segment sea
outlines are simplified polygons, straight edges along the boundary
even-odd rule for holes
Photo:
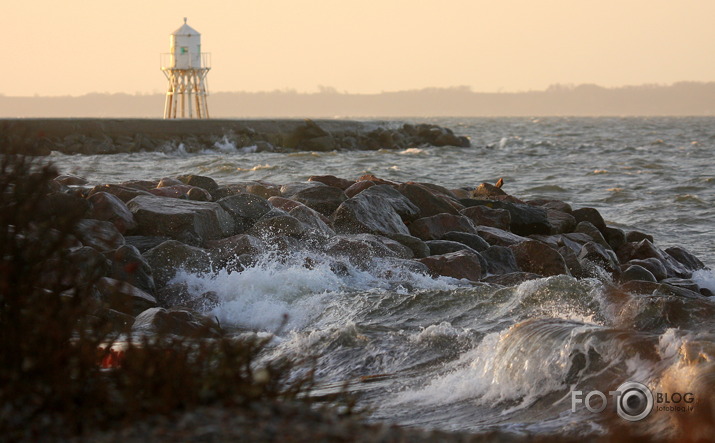
[[[715,417],[715,298],[658,294],[633,294],[618,290],[607,274],[596,272],[589,278],[558,276],[528,281],[513,287],[471,283],[446,277],[432,278],[375,258],[370,266],[348,267],[346,272],[335,273],[328,258],[315,252],[299,251],[279,261],[270,253],[242,273],[218,268],[204,275],[180,271],[174,281],[186,281],[195,293],[216,291],[221,302],[208,314],[239,330],[274,335],[262,358],[266,361],[284,359],[315,369],[315,397],[348,391],[368,421],[434,430],[495,434],[509,438],[557,435],[574,438],[643,433],[657,438],[711,432],[702,423]],[[77,174],[97,184],[195,174],[211,176],[220,183],[259,180],[282,184],[303,181],[312,175],[328,174],[353,179],[366,174],[397,181],[431,182],[451,188],[470,187],[504,178],[504,190],[522,199],[559,199],[577,207],[596,207],[610,226],[653,234],[657,247],[683,246],[712,268],[715,264],[715,117],[593,118],[461,118],[393,119],[383,124],[396,127],[405,123],[434,123],[470,138],[471,148],[417,146],[402,150],[275,153],[234,146],[227,138],[200,152],[188,153],[184,146],[168,146],[161,152],[102,155],[65,155],[55,152],[49,157],[63,172]],[[715,292],[715,274],[709,268],[694,273],[693,280]],[[640,418],[647,405],[650,392],[650,413]]]

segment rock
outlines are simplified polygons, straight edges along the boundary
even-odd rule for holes
[[[88,197],[88,201],[92,204],[87,214],[87,218],[111,222],[117,229],[119,233],[123,234],[136,228],[137,225],[132,214],[122,200],[111,194],[104,192],[98,192]]]
[[[476,234],[464,232],[451,231],[442,236],[441,240],[447,240],[461,243],[468,246],[478,252],[480,252],[490,247],[489,243]]]
[[[126,282],[139,289],[151,294],[155,292],[156,286],[153,279],[152,273],[152,269],[136,247],[129,245],[124,245],[113,251],[104,254],[111,262],[111,269],[109,272],[109,277],[118,280]]]
[[[113,332],[117,332],[123,334],[129,333],[135,320],[135,316],[112,309],[106,308],[105,309],[101,309],[95,314],[104,324],[108,324]]]
[[[217,190],[219,186],[215,180],[210,177],[205,176],[195,175],[187,174],[189,175],[182,175],[176,178],[185,184],[194,187],[198,187],[203,189],[211,193]]]
[[[334,213],[332,218],[335,231],[339,233],[371,233],[383,235],[396,234],[408,235],[409,231],[402,220],[413,220],[420,211],[405,197],[389,185],[376,185],[343,202]]]
[[[670,286],[674,286],[680,288],[686,289],[693,292],[698,293],[700,292],[700,286],[694,281],[690,279],[672,278],[666,278],[661,281],[662,284],[666,284]]]
[[[443,213],[428,217],[424,217],[417,220],[410,224],[409,231],[412,235],[423,240],[436,240],[440,239],[449,232],[459,232],[476,233],[476,229],[469,218],[459,215],[455,215]]]
[[[638,281],[657,282],[657,281],[654,275],[644,267],[637,265],[629,265],[625,271],[621,274],[620,279],[623,282],[634,281]]]
[[[216,293],[211,291],[198,295],[194,295],[189,292],[188,284],[184,282],[167,285],[158,292],[156,298],[160,306],[164,308],[183,308],[199,312],[206,312],[216,307],[220,303],[220,299]]]
[[[444,198],[433,194],[431,190],[421,185],[413,183],[405,183],[398,186],[397,190],[411,201],[415,206],[419,208],[421,217],[428,217],[443,213],[453,214],[454,215],[458,214],[458,210]]]
[[[410,249],[394,241],[393,246],[396,243],[404,248],[401,253],[397,252],[385,244],[382,239],[376,236],[368,234],[358,234],[356,235],[337,235],[329,240],[325,247],[325,251],[328,255],[347,258],[354,265],[363,267],[369,265],[375,257],[411,258],[412,254]]]
[[[638,266],[644,268],[652,274],[657,282],[665,279],[669,276],[666,268],[662,262],[656,258],[651,257],[646,259],[635,259],[628,262],[629,266],[630,265]],[[648,280],[646,279],[638,279],[641,280]]]
[[[258,220],[271,210],[273,207],[269,201],[261,197],[251,194],[239,194],[219,199],[216,203],[219,205],[231,216],[235,223],[234,233],[242,233],[248,230]],[[274,199],[279,197],[270,197]]]
[[[86,217],[88,212],[91,208],[90,203],[85,199],[77,195],[71,193],[53,192],[46,195],[38,206],[38,212],[36,216],[41,219],[50,219],[71,220]]]
[[[487,200],[463,199],[459,201],[467,207],[478,206],[484,206],[495,209],[502,209],[507,210],[510,214],[510,231],[518,235],[525,236],[533,234],[542,234],[547,235],[551,233],[552,227],[548,222],[547,211],[542,208],[533,206],[523,203],[516,203],[503,201]]]
[[[425,242],[430,250],[430,255],[441,255],[462,250],[477,253],[477,251],[462,243],[454,241],[444,240],[430,240]]]
[[[618,275],[620,272],[620,264],[614,252],[595,242],[589,242],[584,245],[578,255],[578,259],[582,266],[587,269],[590,263],[594,264],[604,269],[608,272],[614,275]]]
[[[153,189],[159,186],[161,182],[157,180],[156,181],[150,180],[130,180],[122,183],[119,185],[129,188],[146,191]],[[178,182],[174,182],[172,183],[179,184]]]
[[[409,274],[415,274],[430,275],[429,267],[418,261],[395,258],[388,257],[381,259],[379,268],[376,268],[377,274],[380,278],[401,282],[411,279],[412,275]]]
[[[87,184],[88,180],[78,176],[70,174],[62,174],[53,179],[56,182],[66,186],[81,186]]]
[[[684,266],[687,270],[691,271],[695,271],[705,269],[705,264],[701,261],[694,255],[682,247],[677,246],[665,249],[665,253],[666,253],[671,257]]]
[[[106,277],[102,277],[96,282],[96,287],[100,294],[103,301],[107,304],[109,308],[131,315],[137,315],[147,309],[157,306],[156,298],[126,282]]]
[[[471,219],[476,226],[485,226],[497,228],[508,232],[511,228],[511,216],[508,210],[501,209],[497,209],[479,205],[466,208],[460,211],[461,214]]]
[[[542,243],[537,241],[529,240],[509,247],[514,254],[517,263],[520,269],[524,271],[545,276],[561,275],[562,274],[570,275],[569,270],[563,258],[557,251]]]
[[[309,188],[296,192],[291,198],[296,201],[302,203],[308,207],[326,216],[330,216],[347,198],[343,190],[337,187],[322,185],[323,186]]]
[[[625,232],[621,229],[612,227],[606,227],[603,232],[603,236],[610,246],[610,248],[615,251],[626,243],[626,236]]]
[[[293,195],[298,192],[303,191],[309,189],[326,187],[326,185],[320,182],[296,182],[282,185],[279,189],[283,198],[288,198],[292,199]]]
[[[647,234],[637,231],[630,231],[626,233],[626,241],[630,243],[637,243],[647,239],[650,243],[654,243],[654,239],[652,235]]]
[[[538,199],[534,200],[527,201],[527,204],[541,207],[547,210],[553,210],[565,213],[571,215],[573,211],[571,206],[569,204],[559,200]]]
[[[349,187],[345,191],[345,193],[348,198],[352,198],[364,190],[371,187],[376,185],[377,183],[370,181],[359,181]]]
[[[266,243],[258,237],[246,234],[241,234],[234,236],[206,243],[210,250],[208,252],[213,262],[214,268],[223,269],[229,267],[235,267],[237,263],[238,257],[243,255],[258,256],[266,250]]]
[[[551,234],[558,234],[572,232],[575,228],[577,224],[575,217],[565,212],[552,209],[547,209],[547,220],[551,228]]]
[[[636,259],[644,259],[653,258],[657,259],[666,267],[667,277],[690,278],[692,274],[687,268],[665,252],[656,247],[648,240],[644,239],[637,243],[628,242],[617,250],[617,254],[621,262],[627,262]]]
[[[66,257],[71,269],[77,270],[72,273],[77,275],[74,281],[86,283],[90,283],[95,281],[99,278],[106,276],[111,268],[110,262],[96,249],[88,246],[84,246],[69,252]]]
[[[209,271],[211,266],[210,258],[206,251],[202,249],[187,245],[174,240],[169,240],[151,249],[143,254],[145,259],[152,269],[152,273],[156,286],[158,289],[166,285],[176,274],[180,270],[184,270],[188,272],[201,273]]]
[[[485,226],[476,226],[476,233],[491,245],[502,246],[511,246],[528,240],[530,239],[496,228]]]
[[[483,257],[487,264],[486,269],[489,275],[498,275],[516,273],[522,272],[516,261],[516,258],[512,250],[507,247],[499,246],[492,246],[487,249],[479,253]]]
[[[179,180],[175,178],[165,177],[160,180],[156,187],[157,188],[161,189],[162,188],[173,187],[178,185],[179,186],[183,185],[183,183]]]
[[[331,237],[335,235],[334,230],[329,225],[329,220],[316,211],[301,204],[290,210],[289,214],[297,219],[311,231],[316,234],[323,237]]]
[[[142,254],[152,248],[170,239],[171,238],[160,236],[125,236],[125,244],[133,246],[139,250]]]
[[[485,271],[482,267],[478,254],[464,250],[442,255],[431,256],[417,260],[426,265],[430,271],[434,276],[445,276],[460,279],[466,279],[477,282],[485,275]]]
[[[595,242],[607,249],[611,249],[610,244],[606,241],[601,232],[598,228],[591,223],[586,221],[581,221],[583,222],[579,222],[574,231],[577,233],[582,233],[587,235]]]
[[[301,203],[282,197],[269,197],[268,201],[274,208],[283,210],[283,211],[287,212],[297,207],[302,206],[306,206]]]
[[[265,199],[267,199],[273,196],[281,196],[280,186],[278,186],[260,183],[251,184],[245,187],[245,192],[247,193],[256,195]]]
[[[525,272],[514,272],[510,273],[496,275],[490,275],[482,279],[483,282],[505,286],[516,286],[526,281],[542,278],[541,275]]]
[[[211,330],[205,321],[184,310],[168,310],[157,307],[148,309],[137,316],[132,327],[133,332],[152,334],[168,334],[180,336],[192,337],[212,335],[216,332]]]
[[[234,233],[235,225],[233,218],[218,203],[210,202],[199,202],[150,196],[139,196],[130,201],[127,206],[133,214],[138,225],[136,231],[140,235],[153,235],[166,236],[193,245],[201,245],[205,241],[229,236]]]
[[[90,190],[89,195],[90,196],[100,192],[104,192],[115,196],[126,203],[138,196],[148,196],[152,195],[146,190],[134,188],[126,186],[110,184],[96,186]]]
[[[336,187],[344,191],[349,188],[357,182],[354,181],[340,178],[330,175],[323,175],[321,176],[312,176],[308,178],[308,181],[320,182],[326,185]]]
[[[572,211],[572,214],[578,223],[584,222],[588,222],[595,226],[599,231],[604,232],[606,228],[606,224],[603,218],[599,212],[594,208],[585,207]]]
[[[430,255],[430,249],[425,242],[418,238],[410,235],[398,234],[391,234],[387,236],[387,237],[398,242],[403,245],[409,248],[412,252],[414,258],[422,258],[426,257]]]
[[[576,278],[584,278],[589,276],[587,272],[585,272],[581,263],[578,259],[578,255],[581,247],[576,251],[568,246],[561,246],[556,248],[555,248],[563,258],[572,276]]]
[[[74,232],[76,236],[85,246],[89,246],[101,252],[117,249],[125,243],[124,238],[113,224],[109,222],[91,219],[83,219],[76,224]]]
[[[247,232],[247,233],[263,239],[266,239],[273,236],[286,236],[298,238],[302,236],[306,231],[306,227],[297,219],[290,215],[286,214],[268,218],[264,217],[257,221]]]

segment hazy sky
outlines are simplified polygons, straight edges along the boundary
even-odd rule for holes
[[[316,91],[320,85],[343,91],[361,93],[466,85],[479,92],[540,90],[556,83],[595,83],[606,87],[650,83],[668,84],[679,81],[715,81],[715,0],[315,0],[118,0],[4,0],[0,13],[0,28],[5,34],[0,76],[0,94],[13,96],[46,95],[80,95],[93,92],[163,93],[167,82],[159,69],[159,53],[168,52],[168,35],[182,24],[185,15],[190,25],[202,33],[202,50],[212,53],[213,70],[208,75],[210,91],[268,91],[291,88],[301,92]]]

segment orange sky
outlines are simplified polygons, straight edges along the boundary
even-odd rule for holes
[[[502,0],[255,0],[149,1],[9,0],[1,7],[0,24],[6,35],[0,82],[0,94],[12,96],[49,95],[80,95],[93,92],[163,93],[166,81],[159,69],[159,54],[168,51],[168,34],[180,26],[187,15],[189,24],[203,34],[202,50],[212,53],[213,68],[208,77],[211,91],[269,91],[279,89],[316,91],[320,85],[358,93],[466,85],[478,92],[540,90],[556,83],[568,84],[595,83],[606,87],[650,83],[668,84],[679,81],[715,81],[715,0]]]

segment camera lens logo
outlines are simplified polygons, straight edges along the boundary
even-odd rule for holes
[[[647,417],[652,410],[654,405],[654,400],[651,391],[643,384],[636,382],[624,382],[617,390],[620,394],[617,401],[617,412],[620,417],[626,420],[634,422],[639,421]]]

